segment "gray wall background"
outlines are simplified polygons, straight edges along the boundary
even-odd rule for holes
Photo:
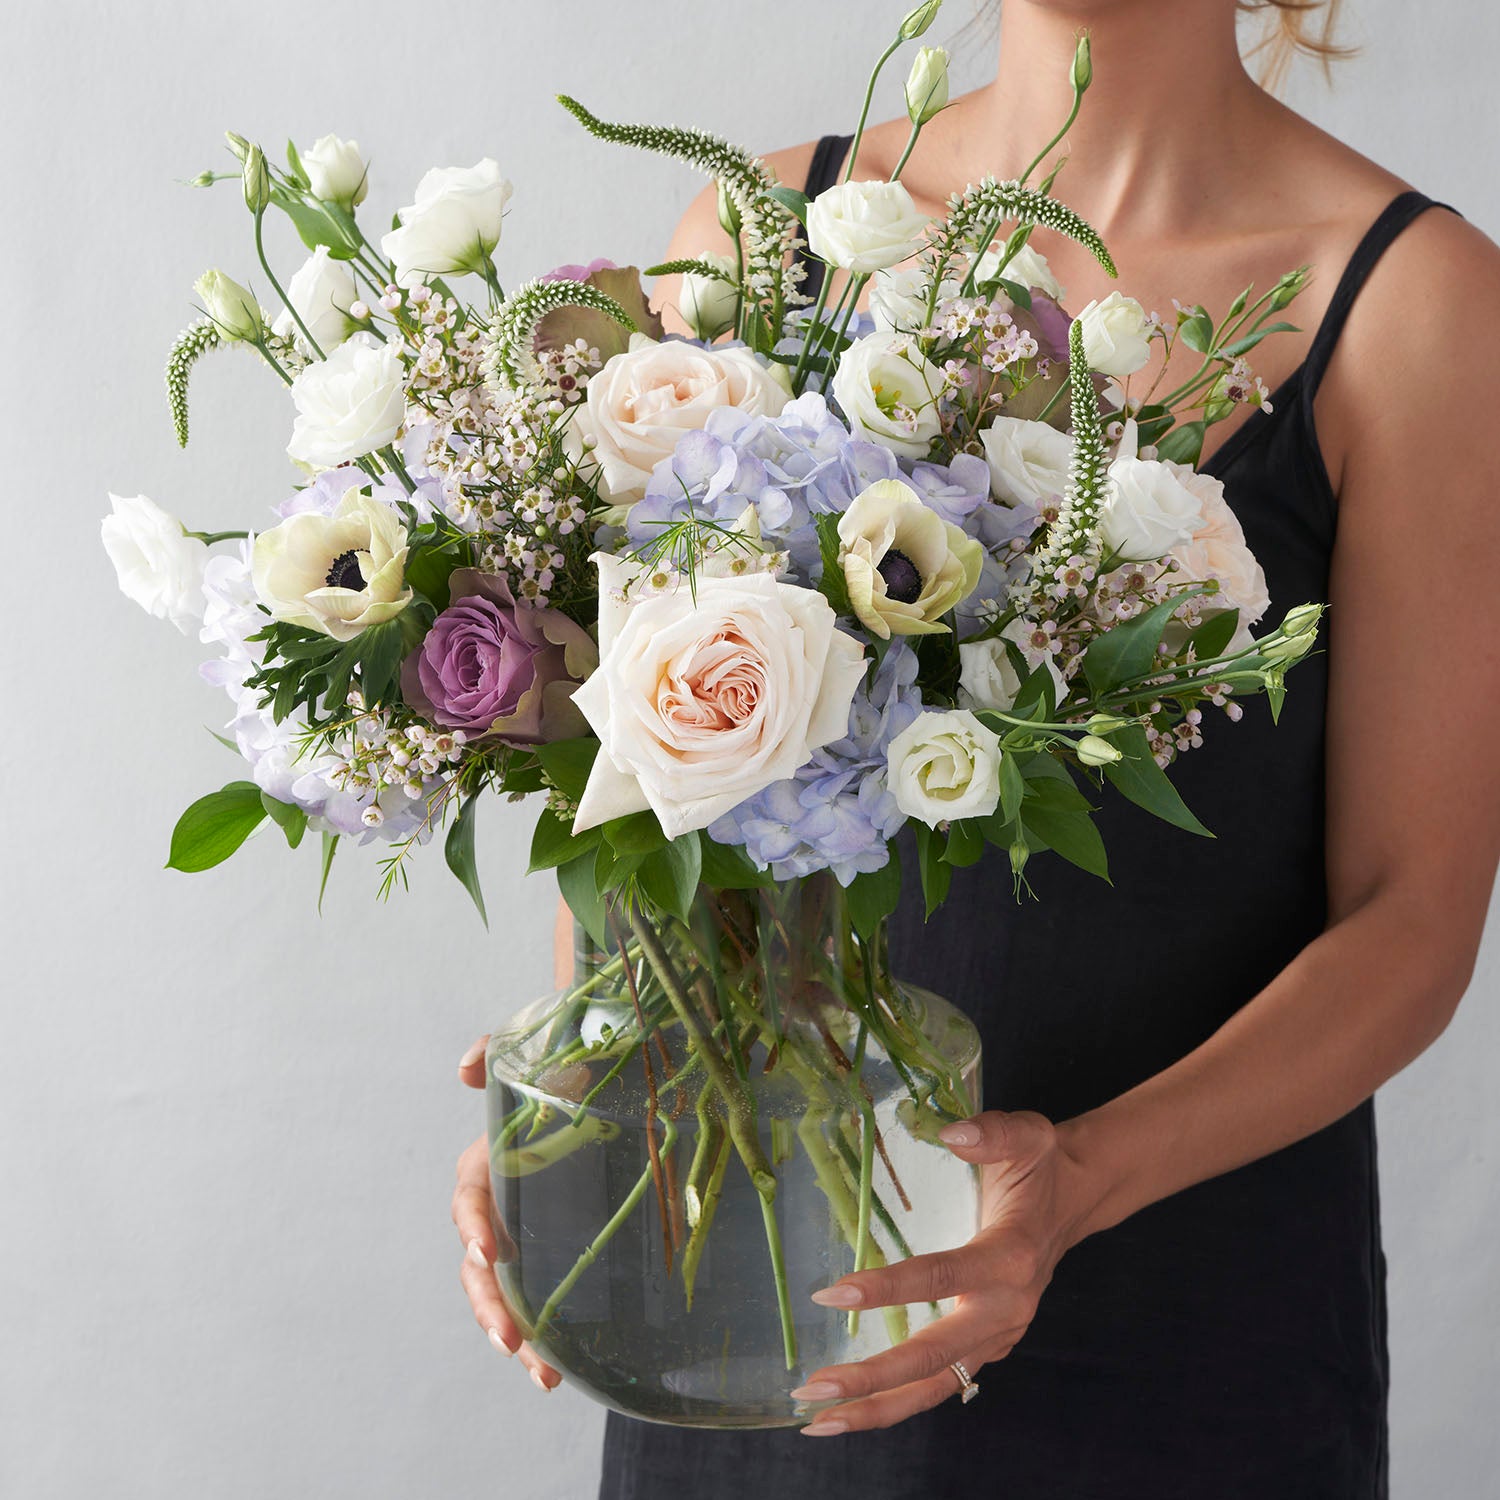
[[[454,1154],[480,1127],[479,1101],[455,1085],[452,1065],[473,1035],[546,986],[550,883],[520,881],[529,813],[491,805],[480,832],[493,929],[486,935],[433,850],[406,897],[376,905],[374,861],[345,850],[318,918],[316,854],[264,837],[215,873],[188,878],[162,870],[170,826],[185,803],[239,773],[212,737],[227,702],[195,676],[201,648],[122,600],[96,538],[106,490],[147,493],[203,529],[240,525],[287,492],[285,397],[250,356],[221,355],[199,367],[192,448],[175,450],[159,380],[167,344],[190,316],[191,280],[209,264],[250,276],[248,221],[232,185],[200,193],[178,183],[229,159],[218,144],[227,125],[272,147],[332,130],[357,137],[373,163],[372,224],[392,212],[426,167],[496,156],[517,185],[501,257],[505,280],[597,254],[648,264],[698,184],[686,170],[591,143],[550,101],[563,88],[607,115],[701,124],[766,150],[849,125],[875,42],[899,4],[757,0],[732,8],[599,0],[445,8],[264,0],[256,6],[58,1],[8,11],[2,124],[8,623],[23,635],[5,654],[1,777],[9,827],[0,880],[6,994],[0,1048],[0,1493],[21,1497],[368,1497],[373,1500],[524,1491],[536,1500],[588,1500],[595,1480],[599,1410],[566,1389],[544,1399],[473,1330],[460,1294],[447,1203]],[[1402,1496],[1500,1494],[1494,1246],[1500,1239],[1500,1115],[1489,1080],[1500,1046],[1500,950],[1492,939],[1460,1018],[1438,1046],[1383,1094],[1380,1107],[1392,1300],[1396,1492]],[[1326,93],[1314,73],[1295,80],[1295,102],[1359,148],[1500,232],[1492,74],[1500,12],[1482,4],[1354,0],[1348,31],[1366,50]],[[779,84],[770,89],[735,71],[748,33]],[[966,70],[976,82],[992,61],[984,36]],[[951,0],[946,30],[958,30],[970,0]],[[279,236],[272,251],[290,271],[296,247]]]

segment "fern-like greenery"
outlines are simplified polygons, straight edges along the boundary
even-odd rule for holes
[[[948,216],[938,238],[940,276],[954,258],[963,253],[981,253],[987,246],[978,242],[991,236],[997,221],[1013,220],[1020,224],[1040,226],[1064,235],[1086,248],[1112,278],[1118,272],[1101,236],[1081,216],[1044,192],[1023,187],[1013,181],[1000,181],[992,176],[956,195],[948,203]]]
[[[706,257],[691,257],[668,261],[646,268],[643,274],[651,277],[692,274],[719,280],[730,285],[738,285],[735,276],[723,266]]]
[[[491,325],[492,348],[489,355],[488,376],[497,390],[506,384],[515,389],[529,383],[540,383],[544,378],[535,354],[535,340],[540,323],[552,312],[571,306],[587,308],[607,315],[626,329],[635,332],[636,324],[615,300],[588,283],[570,280],[543,281],[534,279],[511,294],[495,313]]]
[[[174,429],[179,446],[187,447],[189,435],[188,408],[188,384],[192,367],[201,356],[221,344],[220,336],[212,319],[205,317],[191,324],[179,334],[172,346],[166,368],[166,385]]]

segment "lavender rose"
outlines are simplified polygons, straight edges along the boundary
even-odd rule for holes
[[[522,744],[535,744],[587,734],[589,726],[571,701],[574,690],[598,664],[598,646],[583,628],[560,612],[517,604],[504,577],[461,568],[450,576],[450,605],[439,614],[420,647],[406,659],[402,671],[402,693],[408,705],[434,723],[476,737],[484,736]]]

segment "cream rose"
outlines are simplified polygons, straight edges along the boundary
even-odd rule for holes
[[[327,134],[300,152],[300,158],[314,196],[322,201],[335,203],[350,211],[364,201],[368,189],[367,168],[355,140],[345,141],[332,134]]]
[[[914,490],[900,480],[877,480],[855,497],[838,523],[839,557],[854,614],[877,637],[937,633],[947,629],[940,618],[970,594],[978,583],[984,558],[982,545],[925,505]]]
[[[640,498],[657,463],[671,456],[684,432],[703,429],[711,410],[734,406],[754,415],[776,416],[790,399],[789,383],[781,367],[766,367],[745,347],[703,349],[681,340],[654,341],[640,334],[633,336],[628,350],[611,358],[588,382],[586,401],[579,406],[570,429],[574,439],[592,443],[602,491],[616,505],[630,505]]]
[[[156,619],[168,619],[186,635],[203,619],[205,605],[203,578],[208,555],[203,543],[186,535],[181,522],[143,495],[129,498],[110,494],[111,512],[101,523],[101,540],[114,567],[121,591]]]
[[[1175,546],[1170,553],[1185,577],[1197,582],[1213,579],[1219,583],[1219,594],[1200,602],[1209,606],[1240,610],[1239,627],[1229,649],[1239,649],[1251,643],[1249,627],[1261,620],[1271,605],[1265,574],[1246,542],[1242,526],[1225,499],[1222,482],[1213,477],[1176,464],[1182,484],[1197,494],[1204,523],[1188,540]]]
[[[258,597],[275,618],[348,642],[367,628],[400,615],[413,596],[403,577],[409,540],[396,512],[362,488],[348,491],[330,516],[313,511],[295,514],[255,538],[252,553],[252,579]]]
[[[1040,508],[1059,500],[1065,492],[1072,452],[1072,439],[1045,422],[999,416],[980,434],[991,476],[992,495],[1008,505],[1024,504]]]
[[[670,838],[701,828],[771,783],[788,778],[820,748],[846,734],[852,696],[865,668],[863,646],[836,628],[833,611],[820,593],[780,582],[768,573],[697,577],[695,592],[684,581],[657,591],[637,579],[634,563],[600,553],[600,667],[574,694],[573,702],[597,733],[601,746],[572,826],[580,832],[618,816],[651,808]]]
[[[821,192],[808,206],[806,224],[810,252],[832,265],[857,273],[869,273],[895,265],[915,255],[923,243],[929,220],[916,207],[907,189],[900,182],[876,181],[841,182]]]
[[[493,159],[485,158],[471,168],[433,168],[419,182],[413,204],[399,210],[400,227],[382,236],[381,247],[386,257],[393,262],[397,281],[404,285],[426,276],[484,272],[489,257],[501,238],[503,212],[513,190]]]
[[[831,382],[832,393],[857,436],[862,436],[910,459],[925,458],[942,427],[936,404],[943,382],[942,373],[924,357],[912,338],[904,334],[876,332],[856,341],[843,353]]]
[[[1181,464],[1136,458],[1137,434],[1136,423],[1128,421],[1118,455],[1109,467],[1109,492],[1100,511],[1100,534],[1107,548],[1120,560],[1151,561],[1165,557],[1177,546],[1189,541],[1203,525],[1203,486],[1188,482],[1200,478],[1193,470]]]
[[[326,355],[354,331],[355,325],[349,315],[349,308],[358,298],[358,290],[347,264],[331,257],[326,246],[319,246],[290,279],[286,287],[288,299],[320,350]],[[290,311],[285,310],[276,318],[273,329],[277,334],[306,344]]]
[[[877,331],[916,334],[928,323],[929,274],[921,266],[894,268],[877,272],[870,283],[869,310]],[[958,295],[959,289],[957,282],[945,281],[940,288],[940,299]]]
[[[734,326],[739,294],[736,281],[689,271],[682,277],[679,298],[679,309],[684,320],[700,340],[712,341]],[[735,273],[735,259],[729,255],[708,255],[701,258],[713,263],[733,278]]]
[[[324,360],[312,362],[297,375],[290,389],[298,413],[286,452],[296,461],[314,468],[331,468],[372,453],[392,442],[401,429],[405,409],[404,368],[398,348],[361,333],[338,346]]]
[[[1145,314],[1140,302],[1112,291],[1106,298],[1090,302],[1077,314],[1083,328],[1085,354],[1090,367],[1096,372],[1115,378],[1122,378],[1141,369],[1150,359],[1150,342],[1147,334]]]
[[[960,698],[971,708],[1010,712],[1015,702],[1025,677],[1014,665],[1008,645],[1016,646],[1030,669],[1043,664],[1052,676],[1055,702],[1060,703],[1067,697],[1067,685],[1050,652],[1033,650],[1031,642],[1037,627],[1024,618],[1018,618],[1004,627],[999,636],[960,644]]]
[[[1065,299],[1065,291],[1054,275],[1045,256],[1027,242],[1008,261],[1002,274],[1005,279],[1042,293],[1060,303]],[[999,264],[1000,246],[989,248],[981,257],[976,268],[976,281],[982,283],[994,277]]]
[[[887,753],[888,784],[900,811],[933,827],[946,821],[989,816],[999,804],[1000,738],[968,710],[925,711],[890,742]]]

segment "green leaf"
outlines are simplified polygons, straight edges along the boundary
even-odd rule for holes
[[[310,180],[302,163],[298,149],[294,141],[288,138],[286,152],[290,176],[304,189],[310,189]]]
[[[599,751],[599,741],[591,735],[575,739],[558,741],[536,747],[536,754],[551,783],[574,804],[581,800],[595,759]]]
[[[1208,424],[1200,419],[1174,427],[1157,442],[1157,457],[1164,461],[1172,461],[1194,466],[1199,462]]]
[[[1205,618],[1200,626],[1190,634],[1189,640],[1194,649],[1196,658],[1201,661],[1210,660],[1224,653],[1237,630],[1239,622],[1239,610],[1234,608],[1217,612]]]
[[[1022,284],[1001,276],[996,279],[996,283],[1016,305],[1024,309],[1029,309],[1033,303],[1030,289]]]
[[[273,193],[273,200],[288,216],[306,247],[311,251],[325,245],[331,257],[338,260],[351,260],[357,252],[357,243],[351,240],[339,219],[326,205],[306,202],[295,198],[283,190]]]
[[[450,828],[445,843],[445,857],[449,868],[469,893],[487,928],[488,920],[475,860],[475,811],[477,796],[471,795],[463,802],[458,817]]]
[[[697,894],[702,866],[702,854],[699,834],[695,831],[677,838],[645,857],[636,874],[640,887],[657,906],[686,922]]]
[[[403,654],[403,634],[400,621],[394,619],[367,628],[358,638],[362,693],[368,706],[390,701],[395,692],[396,680]]]
[[[984,836],[977,821],[959,820],[950,826],[942,858],[945,863],[953,867],[966,867],[977,863],[984,851]]]
[[[1132,619],[1109,630],[1090,644],[1083,656],[1084,675],[1096,695],[1102,695],[1149,674],[1157,664],[1157,649],[1167,625],[1175,611],[1194,591],[1185,591],[1150,608]]]
[[[768,888],[776,883],[770,871],[758,870],[741,847],[717,843],[705,834],[702,842],[702,883],[711,888],[721,890]]]
[[[1201,305],[1197,305],[1187,319],[1180,325],[1178,335],[1182,342],[1199,354],[1208,354],[1212,345],[1214,330],[1213,320]]]
[[[1029,670],[1022,658],[1021,669],[1025,674],[1010,711],[1013,716],[1052,720],[1056,712],[1056,686],[1052,672],[1045,663]],[[1019,650],[1007,641],[1007,653],[1014,649],[1019,658]]]
[[[1189,810],[1166,774],[1152,756],[1146,731],[1142,725],[1130,725],[1105,737],[1122,752],[1123,759],[1103,767],[1106,778],[1123,796],[1153,815],[1175,826],[1204,837],[1215,837]]]
[[[618,854],[607,841],[601,840],[594,854],[594,876],[596,888],[600,891],[609,891],[618,887],[638,871],[647,856],[640,852]]]
[[[1287,322],[1281,321],[1256,329],[1249,334],[1221,349],[1219,353],[1231,359],[1236,358],[1252,349],[1267,336],[1275,333],[1300,331],[1298,327]]]
[[[298,847],[305,833],[308,821],[306,812],[299,807],[276,800],[263,791],[260,799],[267,815],[282,829],[289,847],[294,849]]]
[[[1005,822],[1012,822],[1019,812],[1026,789],[1026,783],[1014,755],[1006,751],[1002,759],[999,778],[1000,796],[1000,809]]]
[[[571,823],[560,818],[547,807],[540,814],[534,832],[530,852],[528,873],[556,867],[596,848],[602,836],[602,830],[596,826],[580,835],[573,834]]]
[[[1090,802],[1073,781],[1068,771],[1048,754],[1037,757],[1036,769],[1039,773],[1042,765],[1053,767],[1060,774],[1034,774],[1027,777],[1027,795],[1022,807],[1022,818],[1027,818],[1034,807],[1057,812],[1088,812],[1092,810]]]
[[[607,951],[611,942],[605,915],[605,903],[595,880],[595,858],[593,854],[586,854],[559,867],[557,873],[560,893],[574,915],[600,949]]]
[[[322,835],[321,874],[318,895],[318,910],[320,914],[332,864],[339,845],[340,835],[331,833],[325,830]]]
[[[1081,868],[1108,881],[1108,864],[1103,842],[1088,812],[1058,811],[1028,801],[1022,815],[1023,824],[1029,835],[1033,833],[1064,858]]]
[[[922,822],[914,820],[912,824],[917,842],[926,916],[930,917],[946,897],[950,886],[952,867],[942,861],[943,843],[942,836]]]
[[[846,900],[851,921],[860,937],[867,940],[873,936],[880,923],[895,911],[899,901],[902,877],[897,844],[893,840],[889,845],[889,859],[881,869],[857,874],[846,890]]]
[[[786,208],[802,223],[806,224],[809,200],[808,195],[795,189],[778,184],[769,189],[769,196]]]
[[[602,825],[603,837],[617,854],[649,854],[663,847],[668,841],[654,812],[646,810],[610,820]]]
[[[840,560],[840,543],[838,535],[839,514],[821,513],[814,517],[822,565],[822,574],[818,586],[837,616],[846,617],[853,613]]]
[[[254,782],[238,781],[195,801],[181,815],[172,833],[167,868],[192,873],[211,868],[231,856],[266,817],[260,788]]]
[[[449,582],[452,572],[466,562],[455,549],[447,546],[427,546],[412,550],[406,569],[406,582],[431,602],[435,610],[442,612],[450,602]]]

